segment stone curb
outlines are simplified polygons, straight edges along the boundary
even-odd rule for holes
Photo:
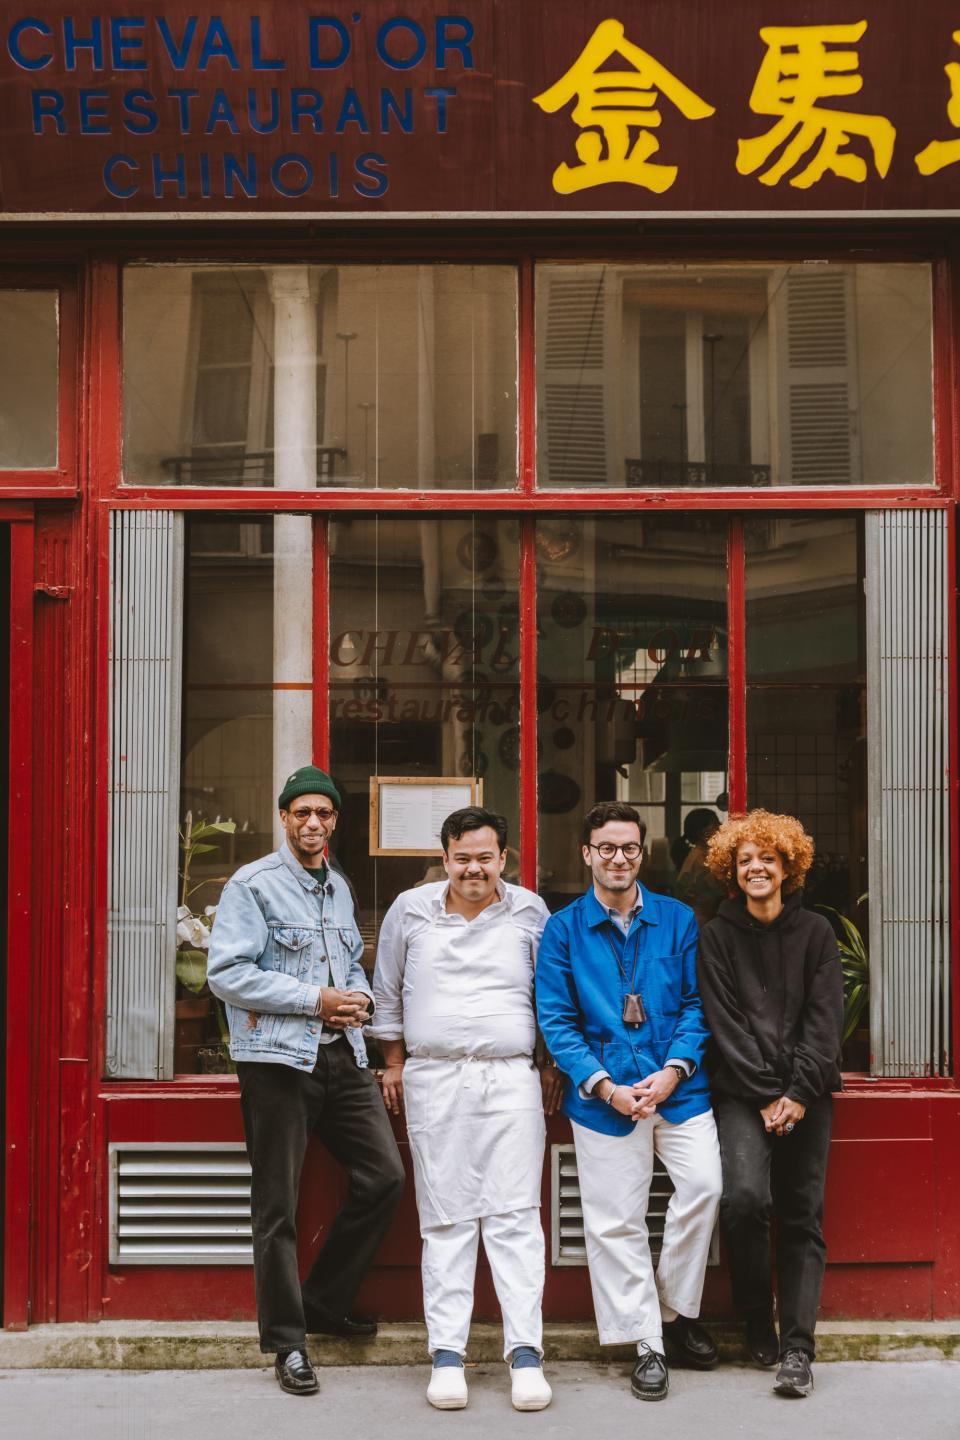
[[[0,1370],[59,1369],[184,1370],[254,1368],[271,1364],[273,1359],[260,1353],[254,1326],[245,1322],[211,1322],[106,1321],[88,1324],[37,1325],[22,1331],[0,1331]],[[936,1322],[826,1322],[817,1329],[818,1361],[960,1360],[960,1320]],[[315,1336],[308,1345],[315,1364],[323,1366],[426,1364],[426,1338],[423,1324],[384,1323],[376,1340],[365,1342],[347,1341]],[[600,1347],[592,1324],[546,1324],[543,1342],[547,1361],[585,1361],[597,1363],[629,1363],[633,1352],[628,1346]],[[502,1358],[502,1333],[498,1325],[481,1323],[471,1327],[469,1363],[499,1362]],[[728,1323],[710,1325],[724,1361],[744,1364],[739,1328]]]

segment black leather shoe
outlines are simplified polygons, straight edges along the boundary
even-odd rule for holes
[[[804,1398],[812,1392],[814,1387],[810,1357],[804,1352],[797,1350],[790,1350],[783,1356],[773,1387],[775,1393],[793,1398]]]
[[[667,1397],[669,1386],[667,1365],[663,1355],[644,1344],[631,1376],[631,1389],[634,1396],[643,1400],[657,1401]]]
[[[746,1314],[745,1343],[751,1359],[758,1365],[764,1368],[769,1368],[776,1364],[779,1357],[779,1342],[771,1311],[764,1309]]]
[[[378,1329],[377,1322],[367,1317],[338,1316],[315,1306],[304,1304],[305,1327],[308,1334],[323,1334],[352,1339],[371,1339],[377,1335]]]
[[[672,1362],[688,1367],[703,1370],[712,1369],[718,1362],[717,1348],[708,1332],[697,1322],[679,1315],[676,1319],[663,1325],[663,1335],[666,1348]]]
[[[281,1388],[287,1393],[297,1395],[309,1395],[317,1392],[319,1388],[317,1378],[312,1366],[304,1350],[294,1350],[284,1354],[278,1353],[275,1363],[275,1376]]]

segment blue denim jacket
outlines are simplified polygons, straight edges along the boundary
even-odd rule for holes
[[[675,900],[654,894],[641,886],[642,910],[633,925],[639,927],[637,983],[648,1019],[637,1029],[627,1026],[622,1019],[624,996],[627,989],[611,950],[613,924],[592,889],[549,919],[541,939],[535,976],[539,1025],[548,1048],[566,1079],[563,1109],[569,1118],[590,1129],[613,1135],[628,1135],[634,1123],[600,1100],[583,1097],[578,1088],[597,1071],[606,1070],[617,1084],[631,1084],[663,1066],[669,1057],[684,1058],[697,1068],[657,1110],[667,1122],[677,1123],[710,1110],[710,1093],[702,1062],[708,1032],[698,992],[696,975],[697,925],[692,909]]]
[[[311,1070],[315,1066],[323,1023],[316,1013],[324,957],[329,961],[329,985],[363,992],[373,998],[360,959],[364,946],[357,928],[350,891],[343,877],[328,867],[323,885],[297,863],[284,841],[279,850],[240,869],[223,888],[210,939],[207,976],[210,990],[225,1003],[230,1029],[230,1054],[234,1060],[274,1062]],[[365,1045],[359,1029],[345,1031],[360,1067],[368,1065]]]

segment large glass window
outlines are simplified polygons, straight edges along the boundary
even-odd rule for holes
[[[124,478],[127,483],[158,485],[486,489],[516,485],[517,472],[517,276],[511,267],[457,265],[204,267],[130,266],[124,271]]]
[[[345,812],[336,834],[337,853],[354,882],[359,897],[359,920],[373,960],[373,943],[383,913],[402,889],[445,876],[438,856],[372,855],[368,821],[371,776],[476,778],[482,782],[483,804],[507,816],[510,843],[505,877],[516,882],[519,876],[518,764],[519,750],[518,521],[491,515],[436,518],[354,517],[330,521],[330,766],[345,801]]]
[[[683,869],[688,850],[683,838],[699,820],[724,818],[727,807],[728,705],[727,696],[726,517],[716,515],[568,515],[537,521],[540,889],[553,908],[562,905],[585,888],[586,876],[580,852],[580,820],[596,800],[619,799],[634,803],[648,824],[643,883],[668,894],[680,890],[707,920],[722,897],[707,876]]]
[[[928,265],[810,264],[613,265],[543,265],[537,273],[538,477],[541,486],[643,489],[716,487],[932,485],[933,479],[931,279]]]
[[[58,293],[54,290],[26,290],[0,289],[0,460],[0,469],[26,470],[55,468],[58,457]]]

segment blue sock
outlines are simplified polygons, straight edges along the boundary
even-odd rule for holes
[[[541,1360],[536,1347],[521,1345],[514,1348],[511,1361],[511,1368],[523,1369],[528,1368],[540,1368]]]
[[[463,1363],[461,1356],[455,1351],[447,1349],[439,1349],[434,1353],[433,1360],[433,1368],[440,1368],[456,1366],[462,1367]]]

